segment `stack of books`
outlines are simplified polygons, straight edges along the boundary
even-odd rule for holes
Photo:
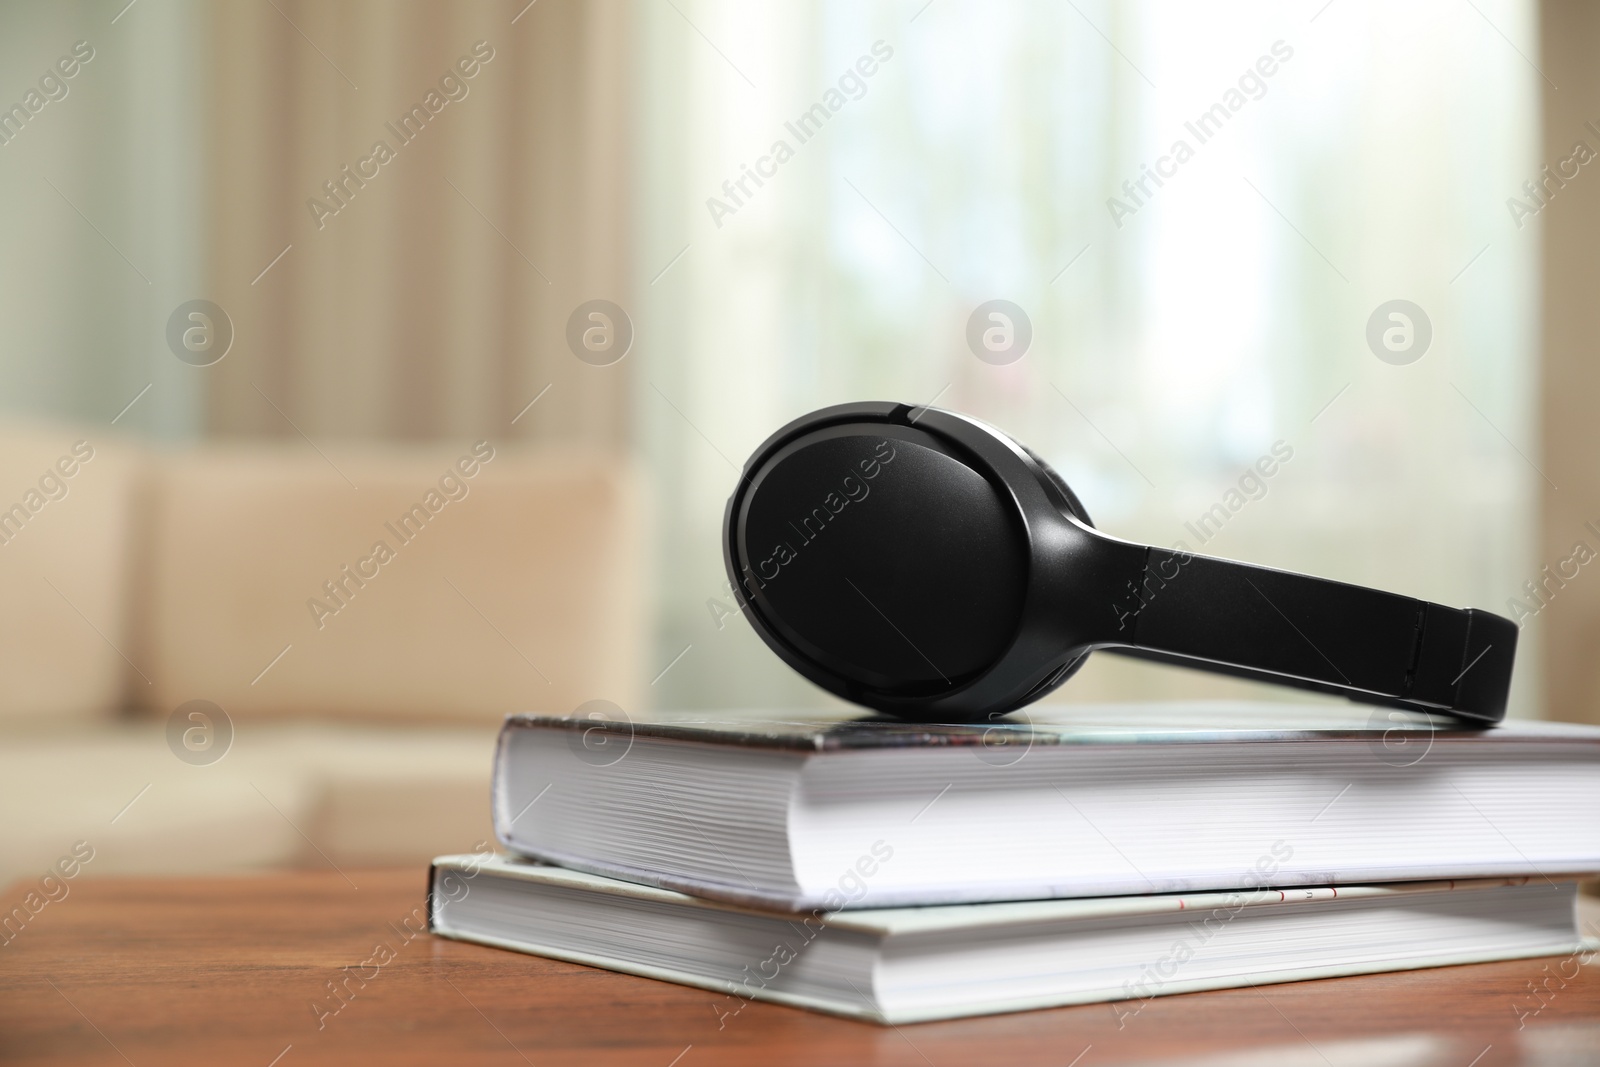
[[[497,837],[512,855],[441,856],[433,865],[430,915],[436,934],[713,989],[733,1014],[748,1000],[770,1000],[890,1024],[1106,1000],[1131,1013],[1154,995],[1572,952],[1583,946],[1575,911],[1579,880],[1600,868],[1600,728],[1524,722],[1477,730],[1422,715],[1349,706],[1196,705],[1036,706],[998,725],[932,726],[868,719],[664,718],[647,723],[535,716],[509,718],[498,743],[492,801]]]

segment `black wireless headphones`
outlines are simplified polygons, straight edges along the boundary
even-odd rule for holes
[[[972,418],[939,409],[873,401],[824,408],[790,423],[767,440],[749,460],[724,516],[724,554],[731,582],[752,626],[776,653],[803,676],[842,698],[902,718],[931,722],[982,719],[1014,710],[1061,685],[1097,649],[1345,696],[1353,700],[1497,723],[1504,715],[1519,630],[1509,619],[1477,609],[1457,609],[1353,585],[1124,541],[1098,531],[1066,482],[1028,448]]]

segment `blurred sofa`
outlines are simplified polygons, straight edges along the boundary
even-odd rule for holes
[[[241,871],[288,866],[333,867],[413,863],[490,838],[487,791],[494,734],[504,714],[527,710],[566,712],[593,698],[639,708],[648,605],[643,601],[643,518],[636,479],[616,457],[479,442],[437,447],[314,448],[302,442],[147,450],[69,426],[14,426],[0,429],[0,803],[0,884],[39,872],[84,840],[95,850],[84,873]]]

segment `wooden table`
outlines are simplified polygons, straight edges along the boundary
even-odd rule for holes
[[[1481,1067],[1600,1063],[1600,959],[1536,999],[1528,984],[1577,964],[1553,958],[1157,998],[1122,1023],[1106,1004],[892,1028],[753,1003],[719,1029],[715,996],[705,991],[421,935],[404,941],[403,922],[423,900],[424,871],[287,874],[231,878],[84,878],[72,883],[69,897],[46,906],[0,953],[0,1064],[231,1064],[289,1067],[323,1064],[563,1065],[624,1064],[640,1067],[707,1067],[714,1064],[873,1064],[944,1067],[976,1063],[1100,1067],[1107,1064],[1181,1063],[1209,1067]],[[313,1003],[337,1004],[325,987],[351,965],[368,978],[337,1013],[320,1017]],[[389,946],[394,959],[362,968],[380,943]],[[28,887],[18,884],[0,897],[8,909]]]

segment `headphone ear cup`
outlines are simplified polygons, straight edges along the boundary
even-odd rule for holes
[[[1057,495],[1067,511],[1088,526],[1094,525],[1085,508],[1062,476],[1036,452],[1020,442],[1013,442],[1033,461],[1046,484],[1055,491],[1053,495]],[[1066,674],[1061,679],[1065,680]]]

